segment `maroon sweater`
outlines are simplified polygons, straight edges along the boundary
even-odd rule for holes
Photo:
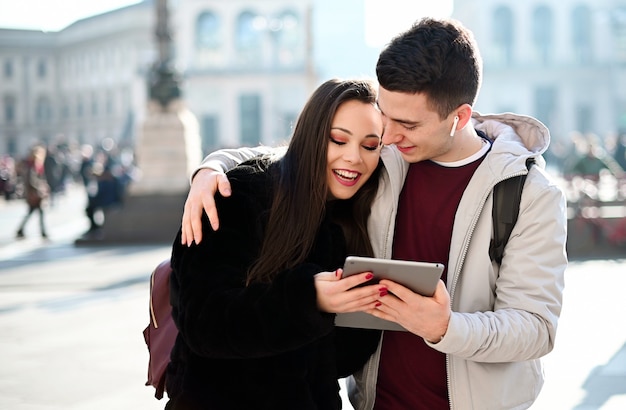
[[[462,195],[474,172],[483,159],[458,167],[446,167],[427,161],[411,164],[399,201],[393,249],[393,259],[444,263],[446,268],[441,279],[446,281],[449,252],[455,214]],[[445,355],[429,347],[422,338],[409,332],[387,331],[384,334],[378,378],[375,407],[376,410],[395,409],[427,410],[449,409]]]

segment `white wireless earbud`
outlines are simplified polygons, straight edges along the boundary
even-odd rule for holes
[[[459,117],[457,116],[455,116],[452,127],[450,133],[450,137],[453,137],[455,133],[457,125],[458,125]]]

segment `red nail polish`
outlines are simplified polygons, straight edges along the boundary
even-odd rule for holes
[[[385,288],[385,290],[381,290],[379,294],[380,297],[382,297],[388,294],[388,292]]]
[[[365,280],[369,280],[373,278],[375,276],[371,273],[368,273],[365,278],[367,279]]]
[[[382,305],[382,303],[381,302],[377,302],[375,305],[375,307],[378,307]]]

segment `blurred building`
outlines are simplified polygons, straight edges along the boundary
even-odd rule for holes
[[[66,142],[97,145],[107,137],[122,145],[132,145],[137,131],[144,118],[147,102],[147,80],[152,65],[157,57],[154,28],[156,13],[153,0],[145,0],[139,3],[78,21],[58,32],[0,29],[0,153],[22,155],[33,142],[55,143]],[[312,56],[311,16],[313,0],[270,0],[261,2],[250,0],[170,0],[171,23],[176,64],[182,79],[183,98],[200,123],[204,152],[223,146],[273,144],[286,140],[297,115],[308,96],[317,83]]]
[[[287,140],[298,113],[317,81],[311,54],[312,45],[311,24],[312,0],[270,0],[261,2],[248,0],[225,0],[209,2],[205,0],[180,0],[174,3],[172,30],[174,34],[176,61],[183,78],[183,98],[190,109],[197,117],[200,125],[203,151],[207,152],[222,146],[254,146],[260,144],[273,145]]]
[[[477,111],[488,112],[512,111],[537,117],[549,127],[554,139],[565,138],[571,132],[593,133],[604,136],[626,128],[626,0],[530,0],[522,2],[511,0],[455,0],[453,17],[461,21],[474,32],[484,60],[484,80],[476,107]]]
[[[27,30],[0,29],[0,153],[22,155],[33,142],[57,143],[69,142],[97,144],[108,136],[118,142],[131,141],[137,123],[141,118],[146,102],[145,74],[155,55],[153,43],[153,7],[148,1],[78,21],[59,32],[46,32]]]

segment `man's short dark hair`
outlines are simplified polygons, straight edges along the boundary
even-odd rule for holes
[[[473,106],[480,88],[482,73],[482,60],[472,32],[455,20],[438,20],[430,18],[424,18],[413,25],[410,29],[394,38],[391,42],[381,53],[377,62],[376,71],[379,84],[388,91],[425,94],[432,108],[443,118],[459,106],[466,103]]]

